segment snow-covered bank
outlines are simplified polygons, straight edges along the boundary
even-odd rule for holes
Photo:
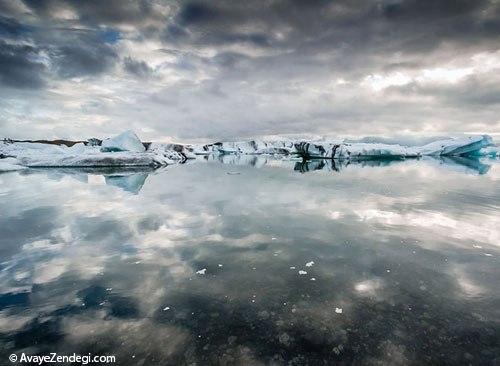
[[[287,139],[268,141],[257,140],[233,142],[221,142],[203,145],[189,145],[158,143],[143,143],[133,131],[126,131],[116,136],[105,140],[91,139],[85,143],[79,142],[70,146],[45,143],[15,142],[6,139],[0,145],[1,170],[14,170],[26,167],[128,167],[141,166],[156,167],[184,162],[199,155],[220,156],[234,156],[271,155],[284,157],[288,156],[308,159],[313,158],[343,160],[365,160],[385,158],[404,158],[426,156],[483,156],[498,157],[498,147],[493,145],[491,137],[487,135],[444,139],[419,147],[409,147],[396,144],[364,143],[350,143],[339,141],[294,141]]]

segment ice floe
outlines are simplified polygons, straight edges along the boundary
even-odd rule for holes
[[[212,159],[231,164],[261,166],[265,164],[270,155],[280,158],[293,159],[328,159],[339,164],[343,161],[374,161],[382,159],[401,159],[413,157],[428,156],[443,158],[456,158],[488,156],[493,158],[499,156],[499,148],[493,145],[492,138],[487,135],[480,135],[439,140],[420,147],[410,147],[394,144],[364,143],[349,143],[341,141],[294,141],[286,138],[270,141],[259,140],[228,142],[220,142],[203,145],[187,145],[168,143],[142,142],[133,131],[126,131],[116,136],[102,140],[93,138],[83,142],[74,142],[62,140],[39,142],[18,142],[7,139],[0,143],[0,171],[23,169],[21,167],[132,167],[143,166],[156,167],[185,162],[204,154],[208,161]],[[301,164],[295,169],[306,170],[317,169],[313,166]],[[126,182],[117,182],[117,184],[129,184]]]

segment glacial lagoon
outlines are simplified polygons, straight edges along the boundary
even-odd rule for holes
[[[286,161],[254,156],[226,156],[207,158],[159,169],[32,169],[0,174],[0,250],[1,254],[0,337],[2,363],[12,354],[73,354],[115,355],[119,365],[199,365],[464,364],[482,365],[500,363],[500,165],[498,161],[455,158],[392,161],[378,160],[343,165],[332,160]]]

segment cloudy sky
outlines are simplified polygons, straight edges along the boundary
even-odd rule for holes
[[[185,1],[57,0],[0,0],[0,135],[16,138],[74,138],[103,137],[131,127],[143,140],[188,141],[227,139],[284,134],[344,136],[416,136],[483,132],[500,134],[500,1],[496,0],[285,0],[189,2]]]

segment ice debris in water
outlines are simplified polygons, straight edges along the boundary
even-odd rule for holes
[[[342,308],[340,308],[336,307],[335,309],[335,313],[340,314],[342,314],[343,311]]]
[[[294,270],[297,268],[295,266],[291,266],[290,269]]]
[[[163,311],[166,311],[170,309],[170,307],[166,306],[168,307],[163,308]]]
[[[299,272],[299,275],[306,275],[307,273],[307,272],[303,270],[299,270],[298,274]]]
[[[206,268],[196,271],[196,274],[203,275],[205,275],[207,269]]]
[[[218,264],[218,267],[223,267],[223,265],[222,264]]]
[[[314,265],[314,261],[309,261],[311,262],[308,262],[304,265],[307,267],[312,267]]]
[[[313,277],[309,280],[314,281],[315,281],[317,280]]]

